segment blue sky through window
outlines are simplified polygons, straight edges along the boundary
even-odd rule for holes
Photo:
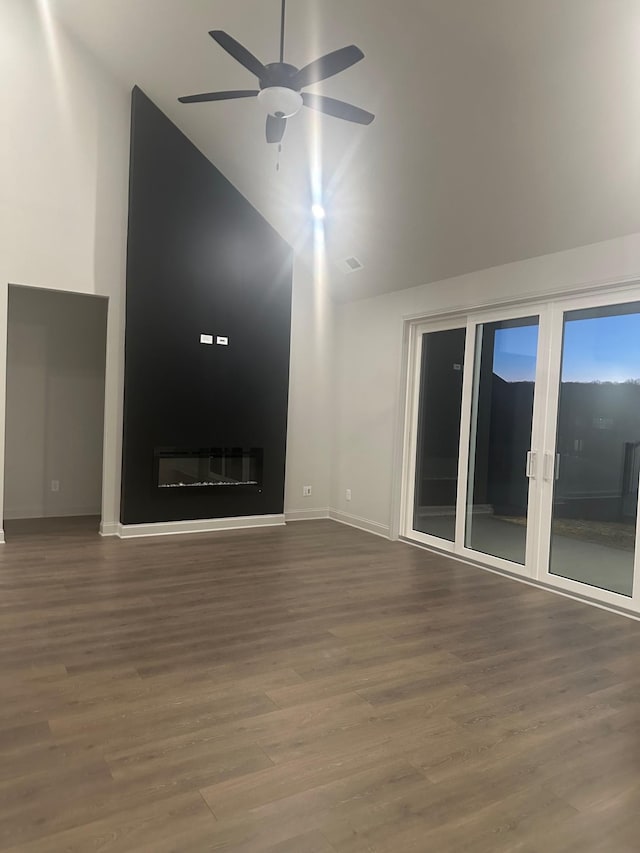
[[[508,382],[525,381],[534,381],[535,377],[538,336],[538,324],[496,330],[495,337],[493,367],[493,372]]]
[[[640,314],[627,314],[614,316],[570,321],[565,324],[562,372],[562,382],[585,382],[598,381],[622,382],[640,378]]]
[[[562,368],[562,382],[621,382],[640,379],[640,313],[572,320],[565,323]],[[496,330],[493,365],[493,372],[508,382],[525,381],[534,381],[535,377],[538,330],[538,325],[530,325]]]

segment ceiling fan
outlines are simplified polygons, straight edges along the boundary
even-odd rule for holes
[[[285,22],[285,0],[282,0],[281,21],[280,56],[279,62],[263,64],[248,50],[226,32],[219,30],[210,31],[209,35],[235,59],[258,78],[260,89],[216,92],[185,96],[178,99],[181,103],[195,103],[257,97],[267,111],[266,138],[268,143],[280,143],[284,135],[288,118],[292,117],[304,106],[344,120],[365,125],[371,124],[375,116],[371,113],[345,102],[316,94],[301,92],[304,88],[333,76],[349,68],[364,58],[363,52],[353,44],[332,52],[310,63],[301,69],[284,62]]]

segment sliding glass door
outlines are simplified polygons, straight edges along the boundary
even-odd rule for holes
[[[558,309],[556,318],[559,364],[552,392],[555,416],[550,424],[545,476],[548,483],[543,558],[548,569],[548,581],[578,591],[582,588],[591,595],[598,590],[627,598],[633,595],[640,464],[640,301],[608,305],[589,305],[571,310]]]
[[[539,328],[538,315],[479,323],[476,327],[466,501],[465,548],[506,561],[524,566],[526,562],[529,499],[531,467],[533,463],[532,434]]]
[[[459,449],[466,328],[459,327],[430,330],[418,329],[415,349],[419,370],[416,380],[417,420],[415,437],[413,491],[411,501],[412,531],[428,541],[432,538],[447,543],[454,543],[456,528],[456,508],[458,487]]]
[[[465,319],[464,324],[416,327],[413,343],[413,397],[409,459],[411,481],[405,499],[405,528],[410,538],[521,573],[527,571],[532,555],[530,530],[532,478],[535,474],[533,442],[534,413],[537,388],[540,311],[520,316],[497,313]]]
[[[403,521],[404,536],[487,565],[618,606],[640,611],[640,584],[636,583],[638,492],[640,473],[640,290],[634,290],[638,301],[614,295],[551,301],[522,309],[479,313],[443,324],[415,326],[412,346]]]

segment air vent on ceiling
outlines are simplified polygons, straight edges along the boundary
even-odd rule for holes
[[[346,272],[354,272],[363,268],[363,264],[355,257],[353,256],[345,259],[344,264]]]

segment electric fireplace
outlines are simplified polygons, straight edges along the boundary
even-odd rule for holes
[[[199,488],[223,490],[261,491],[263,472],[263,448],[224,447],[184,449],[178,448],[156,448],[155,455],[156,486],[161,489],[194,489]]]

